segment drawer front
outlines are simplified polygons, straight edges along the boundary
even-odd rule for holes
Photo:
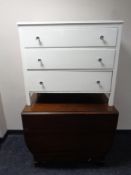
[[[115,54],[115,50],[113,49],[69,49],[63,48],[59,49],[55,48],[56,49],[26,49],[25,54],[25,61],[26,69],[85,69],[87,68],[91,69],[96,68],[100,69],[109,68],[113,68]]]
[[[117,28],[109,27],[88,26],[84,25],[80,26],[72,25],[63,26],[59,25],[61,26],[36,26],[32,27],[32,26],[25,27],[21,27],[20,29],[20,33],[23,46],[24,47],[79,47],[98,46],[115,46],[116,44],[117,32]]]
[[[109,92],[110,90],[112,73],[110,72],[99,72],[71,71],[27,71],[27,82],[28,90],[30,91],[49,92],[87,92],[91,93],[94,92],[98,93],[105,92]]]

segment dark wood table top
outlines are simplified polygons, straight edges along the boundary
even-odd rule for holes
[[[103,94],[34,94],[32,98],[33,103],[32,104],[31,106],[25,106],[25,107],[22,113],[34,112],[49,113],[53,112],[56,113],[69,113],[67,112],[74,113],[86,113],[97,114],[95,113],[109,114],[114,113],[118,114],[118,112],[114,106],[108,106],[108,101],[107,97]]]

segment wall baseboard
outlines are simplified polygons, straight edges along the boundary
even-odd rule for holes
[[[0,137],[0,144],[5,141],[6,137],[7,138],[8,133],[7,131],[3,137]]]
[[[23,135],[24,131],[22,130],[9,130],[5,133],[4,137],[0,138],[0,143],[4,142],[8,135]],[[131,129],[117,129],[116,132],[116,134],[131,134]]]
[[[4,142],[8,135],[12,134],[13,135],[17,134],[15,135],[22,134],[23,134],[23,130],[7,130],[7,131],[3,137],[0,137],[0,143]]]
[[[7,132],[8,136],[10,134],[23,134],[23,130],[8,130]]]
[[[117,129],[116,132],[118,134],[131,134],[131,129]]]

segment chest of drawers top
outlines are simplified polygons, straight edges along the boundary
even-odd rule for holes
[[[94,46],[98,47],[105,46],[116,46],[117,37],[118,31],[118,25],[122,23],[122,21],[118,21],[115,23],[110,21],[103,23],[105,22],[98,22],[98,20],[96,24],[96,22],[68,22],[40,23],[20,23],[18,24],[21,35],[21,36],[23,47],[27,48],[34,47],[47,47],[51,48],[60,47],[90,47]]]

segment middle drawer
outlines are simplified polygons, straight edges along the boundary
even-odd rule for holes
[[[57,48],[51,49],[47,49],[39,48],[37,49],[25,49],[25,58],[24,62],[25,62],[26,69],[104,69],[106,68],[113,69],[115,54],[115,49],[83,49],[85,48],[77,49],[73,48],[69,49],[63,48],[59,49]]]

